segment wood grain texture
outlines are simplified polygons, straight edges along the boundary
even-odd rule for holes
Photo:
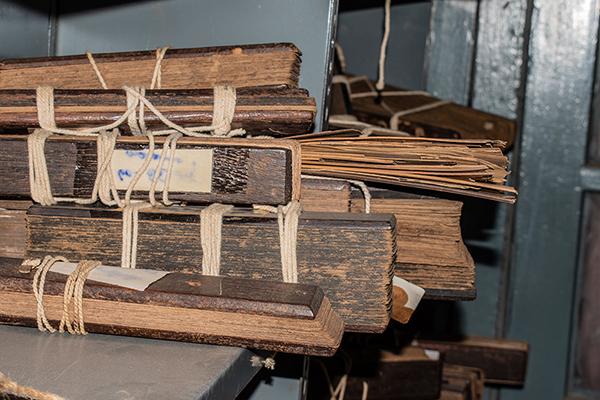
[[[231,129],[242,128],[253,135],[268,135],[295,134],[307,132],[312,126],[316,110],[315,100],[303,89],[277,87],[273,88],[242,88],[237,90],[237,100]],[[77,128],[101,126],[115,121],[127,110],[125,90],[119,89],[99,90],[89,89],[56,89],[54,93],[55,117],[57,126],[64,128]],[[147,90],[145,96],[166,118],[179,125],[186,127],[211,125],[213,113],[213,89],[162,89],[160,90]],[[20,130],[39,126],[37,112],[35,90],[23,89],[2,89],[0,93],[0,125],[6,130]],[[168,129],[151,111],[145,110],[144,120],[149,130]],[[125,122],[121,127],[124,131],[128,131],[128,126]]]
[[[446,396],[450,394],[465,393],[467,398],[471,400],[482,400],[484,393],[484,375],[483,371],[477,368],[467,367],[451,364],[444,363],[442,381],[442,393],[448,393]],[[442,394],[441,398],[444,398],[444,394]]]
[[[173,88],[208,88],[218,85],[228,85],[236,87],[275,85],[286,85],[297,88],[300,69],[300,51],[291,43],[266,44],[179,49],[170,49],[166,52],[161,65],[161,73],[162,87]],[[0,88],[34,88],[38,86],[48,86],[77,89],[90,88],[101,88],[100,83],[86,55],[81,55],[39,58],[0,60]],[[124,85],[146,87],[150,86],[156,62],[156,51],[136,51],[134,52],[106,53],[93,54],[94,59],[109,88],[120,88]]]
[[[463,241],[460,224],[462,209],[462,202],[422,196],[416,196],[389,190],[371,188],[371,208],[373,213],[393,213],[396,221],[396,245],[397,249],[395,263],[396,275],[426,289],[424,298],[440,300],[471,300],[476,298],[475,275],[475,265],[471,256]],[[364,201],[361,194],[357,189],[349,193],[350,187],[342,182],[302,178],[302,204],[306,211],[321,211],[340,212],[346,210],[346,196],[351,197],[350,208],[352,212],[360,213],[364,212]],[[331,192],[338,189],[337,194]]]
[[[511,147],[516,135],[516,121],[455,103],[451,103],[425,111],[410,114],[400,117],[399,129],[417,136],[422,136],[444,138],[478,139],[495,139],[505,141]],[[360,93],[367,93],[372,91],[372,86],[362,79],[351,84],[351,98],[353,113],[359,120],[383,127],[390,128],[390,117],[396,112],[411,109],[440,101],[437,97],[430,95],[414,94],[416,95],[384,96],[380,97],[374,96],[360,97]],[[387,84],[382,92],[403,91]]]
[[[387,327],[391,306],[391,292],[392,264],[395,250],[394,239],[393,216],[384,214],[367,215],[344,213],[306,213],[300,216],[298,235],[298,282],[319,285],[329,298],[335,311],[343,318],[348,331],[381,332]],[[121,265],[121,214],[120,210],[70,206],[41,207],[34,206],[29,209],[28,222],[29,235],[27,252],[29,256],[60,254],[72,260],[97,259],[108,265]],[[201,271],[202,253],[200,231],[200,207],[189,207],[148,210],[140,213],[137,262],[138,268],[159,269],[190,272]],[[273,280],[282,280],[278,231],[276,215],[238,209],[224,215],[221,272],[225,276]]]
[[[198,203],[224,202],[234,204],[285,204],[300,197],[300,148],[296,142],[287,140],[247,139],[226,139],[181,137],[177,143],[177,149],[212,149],[213,158],[211,193],[198,193],[169,191],[170,200]],[[97,172],[97,154],[96,139],[87,137],[75,137],[53,136],[47,140],[45,150],[46,158],[53,195],[82,198],[90,198]],[[30,197],[29,174],[26,137],[18,135],[0,135],[0,196],[5,198]],[[143,150],[149,148],[147,139],[139,137],[120,137],[117,142],[116,149]],[[133,199],[148,199],[148,191],[137,190],[133,192]],[[165,137],[157,137],[156,142],[156,149],[159,155]],[[121,189],[120,194],[124,195],[125,191]],[[157,193],[157,199],[162,194]]]
[[[86,330],[94,332],[249,347],[268,350],[317,355],[332,355],[340,344],[344,323],[332,310],[330,304],[319,288],[312,285],[290,284],[221,277],[207,277],[196,274],[172,273],[153,283],[144,292],[88,281],[84,288],[83,305]],[[0,322],[35,326],[35,299],[32,292],[32,274],[18,273],[19,259],[0,259]],[[46,313],[50,321],[57,322],[62,314],[64,284],[66,276],[49,272],[46,280],[44,302]]]
[[[6,257],[21,258],[25,256],[25,245],[27,240],[26,217],[26,211],[32,203],[26,200],[20,201],[0,200],[0,257]]]
[[[302,190],[301,202],[303,210],[314,212],[350,212],[350,200],[351,188],[348,182],[341,180],[334,180],[311,178],[302,177],[301,182],[301,192]]]
[[[302,169],[304,174],[324,176],[397,186],[477,197],[502,202],[515,203],[517,195],[516,189],[505,185],[509,170],[508,158],[502,153],[505,143],[497,140],[477,139],[447,139],[401,136],[388,133],[365,136],[358,130],[346,129],[335,131],[321,132],[292,136],[302,143]]]
[[[418,344],[422,347],[437,350],[444,353],[445,362],[453,364],[481,369],[485,376],[485,384],[491,384],[517,386],[522,386],[525,382],[528,354],[528,346],[527,342],[477,337],[468,337],[463,339],[449,341],[427,340],[419,339]]]

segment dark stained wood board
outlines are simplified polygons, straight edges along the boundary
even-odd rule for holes
[[[300,71],[301,54],[297,47],[290,43],[263,44],[177,49],[168,49],[161,64],[161,75],[162,87],[178,89],[197,88],[208,88],[218,85],[228,85],[236,87],[275,85],[286,85],[297,88]],[[0,88],[35,88],[39,86],[48,86],[77,89],[92,88],[102,88],[86,54],[67,56],[0,60]],[[120,88],[124,85],[146,87],[150,86],[156,62],[156,51],[133,51],[113,53],[94,53],[93,58],[109,88]]]
[[[301,202],[303,210],[307,211],[328,212],[350,212],[350,198],[351,190],[350,185],[347,181],[339,180],[320,179],[316,178],[303,177],[301,180],[301,192],[302,190]]]
[[[21,258],[25,256],[27,238],[26,217],[26,211],[32,203],[27,200],[0,200],[0,257],[6,257]]]
[[[335,311],[344,319],[347,331],[382,332],[388,324],[391,307],[391,282],[393,271],[392,264],[395,250],[393,216],[385,214],[365,215],[361,214],[304,212],[300,217],[297,252],[299,282],[319,285],[330,300]],[[121,265],[122,214],[119,210],[89,207],[67,206],[42,207],[34,205],[29,210],[27,218],[29,234],[27,255],[31,256],[62,255],[71,260],[98,259],[106,265]],[[202,250],[200,239],[200,207],[187,206],[152,210],[142,210],[140,214],[137,259],[138,268],[193,272],[201,271]],[[256,212],[246,209],[237,209],[224,215],[221,272],[225,276],[273,280],[282,280],[277,215]]]
[[[316,110],[315,100],[303,89],[278,87],[274,88],[241,88],[237,90],[237,100],[231,129],[243,128],[250,134],[279,136],[284,132],[291,135],[307,132],[312,126]],[[56,89],[54,93],[55,115],[56,125],[62,128],[76,128],[100,126],[111,123],[118,119],[127,109],[125,91],[121,89]],[[159,89],[146,91],[145,97],[169,120],[184,127],[204,126],[211,125],[213,112],[213,89]],[[36,104],[36,91],[28,89],[0,89],[0,125],[5,130],[20,130],[39,126]],[[146,109],[144,119],[148,129],[155,130],[168,128],[152,113]],[[127,132],[128,126],[125,122],[120,127]]]
[[[300,197],[300,148],[296,142],[288,140],[248,139],[224,138],[225,139],[181,137],[177,143],[177,149],[212,149],[211,193],[169,191],[169,200],[196,203],[224,202],[234,204],[285,204]],[[69,137],[54,135],[46,141],[45,153],[53,195],[82,198],[90,197],[97,172],[97,154],[96,139],[88,137]],[[26,137],[21,135],[0,135],[0,197],[7,198],[29,197],[30,193]],[[131,150],[148,150],[148,139],[141,137],[120,137],[115,148]],[[148,199],[148,191],[135,190],[132,198],[141,199]],[[156,137],[155,155],[159,155],[164,141],[164,137]],[[161,193],[157,192],[156,198],[160,199]],[[119,194],[124,195],[125,190],[121,190]]]
[[[419,136],[468,139],[481,138],[504,140],[510,147],[514,141],[516,134],[516,121],[455,103],[451,103],[425,111],[413,113],[400,117],[399,129]],[[440,99],[430,95],[418,94],[413,95],[356,97],[357,94],[371,92],[371,88],[363,79],[350,84],[354,96],[351,101],[354,114],[362,121],[389,128],[390,118],[395,112],[411,109],[440,101]],[[382,92],[403,91],[387,84]]]
[[[447,363],[482,369],[487,384],[522,386],[525,382],[528,354],[528,346],[527,342],[478,337],[468,337],[463,339],[451,340],[432,340],[418,339],[418,345],[424,348],[434,349],[444,353],[444,358]]]
[[[249,347],[268,350],[317,355],[332,355],[340,344],[343,328],[342,320],[331,310],[329,302],[318,286],[222,277],[210,277],[194,274],[174,272],[153,283],[144,292],[90,281],[85,284],[83,307],[86,330],[92,332]],[[0,258],[0,321],[5,323],[35,326],[35,299],[31,289],[33,273],[24,274],[17,271],[22,260]],[[46,313],[55,326],[62,313],[63,292],[66,276],[50,272],[47,276],[44,288],[44,302]]]
[[[444,363],[443,370],[443,375],[442,392],[457,392],[462,393],[466,392],[467,398],[471,400],[480,400],[483,398],[484,390],[484,375],[483,371],[477,368],[468,367],[457,365]]]
[[[394,398],[417,400],[436,400],[440,393],[441,385],[442,363],[441,359],[429,358],[423,350],[412,347],[407,347],[399,354],[386,351],[381,351],[377,365],[357,365],[352,374],[348,377],[346,400],[360,400],[362,393],[362,382],[366,381],[369,386],[368,398],[374,400],[382,400]]]
[[[391,212],[395,215],[396,225],[396,253],[395,274],[425,289],[424,298],[436,300],[472,300],[476,298],[475,275],[475,265],[462,240],[460,221],[462,202],[429,197],[411,196],[399,192],[371,188],[373,213],[384,212]],[[350,193],[350,185],[346,182],[303,178],[301,202],[305,211],[318,211],[341,212],[349,210],[347,198],[351,197],[350,204],[353,212],[364,212],[364,201],[361,193],[355,190]]]

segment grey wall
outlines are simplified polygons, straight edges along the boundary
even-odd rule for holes
[[[48,55],[49,49],[49,36],[48,38],[50,15],[50,2],[41,2],[34,7],[31,7],[31,1],[18,1],[0,0],[0,57],[4,58],[42,56]]]
[[[430,9],[431,5],[428,1],[403,4],[392,5],[390,38],[388,44],[386,63],[386,81],[393,85],[410,89],[425,89],[424,65],[425,59],[425,45],[429,29]],[[382,37],[384,16],[383,9],[383,1],[377,3],[379,7],[345,11],[340,12],[338,24],[338,41],[342,46],[346,56],[348,67],[348,72],[358,75],[366,75],[373,79],[377,79],[379,50]]]

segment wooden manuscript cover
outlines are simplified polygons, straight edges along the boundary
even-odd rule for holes
[[[171,273],[152,283],[142,291],[91,281],[85,283],[83,295],[83,312],[86,331],[92,332],[247,347],[269,350],[315,355],[332,355],[340,344],[343,328],[342,320],[332,311],[328,300],[317,286],[258,281],[247,279],[203,276],[197,274]],[[32,273],[25,274],[18,271],[21,259],[0,258],[0,322],[21,325],[36,326],[36,301],[32,291]],[[44,287],[44,309],[51,323],[55,328],[62,315],[65,275],[49,272]]]
[[[210,88],[216,85],[228,85],[236,87],[275,85],[286,85],[290,87],[297,87],[299,77],[301,52],[291,42],[266,44],[196,48],[167,50],[161,64],[161,79],[162,87],[175,89],[202,88]],[[51,86],[59,88],[101,88],[99,80],[86,55],[0,60],[0,88],[35,88],[39,86]],[[156,63],[156,51],[135,51],[131,52],[92,54],[97,66],[109,88],[120,88],[125,85],[130,86],[150,87]]]
[[[305,133],[311,129],[316,111],[315,101],[306,90],[286,87],[264,88],[241,88],[237,90],[235,108],[231,125],[232,129],[244,128],[248,134],[276,136]],[[54,93],[54,118],[56,126],[67,129],[92,128],[113,123],[127,111],[126,91],[122,89],[55,89]],[[145,97],[166,119],[185,128],[212,125],[215,98],[213,89],[157,89],[145,91]],[[0,94],[0,126],[6,131],[21,131],[25,129],[39,127],[36,90],[28,89],[1,89]],[[170,128],[146,107],[143,120],[149,130],[161,130]],[[124,133],[129,131],[129,124],[125,120],[119,127]]]
[[[343,319],[349,331],[382,332],[388,325],[391,307],[391,286],[395,248],[393,216],[386,214],[321,213],[305,212],[300,215],[297,242],[298,282],[319,285],[330,300],[333,308]],[[28,210],[28,256],[62,255],[73,261],[84,259],[96,259],[106,265],[121,265],[122,211],[115,209],[69,206],[42,207],[35,205]],[[202,271],[202,252],[200,222],[201,207],[189,206],[142,210],[139,215],[137,250],[137,268],[195,272]],[[225,276],[282,281],[282,275],[279,232],[276,214],[262,213],[246,209],[236,209],[224,215],[222,231],[221,274]]]
[[[173,201],[184,201],[192,203],[223,202],[233,204],[286,204],[291,200],[297,200],[300,195],[300,147],[296,142],[287,140],[251,139],[228,139],[183,137],[178,140],[169,188],[169,199]],[[82,198],[89,198],[97,175],[97,152],[96,139],[88,137],[68,137],[55,135],[47,139],[45,147],[46,160],[53,195]],[[0,198],[30,197],[29,171],[26,136],[0,135]],[[119,137],[112,158],[112,173],[121,197],[148,154],[148,139],[141,137]],[[157,137],[153,160],[142,178],[138,183],[132,197],[136,199],[147,199],[150,186],[155,173],[160,173],[158,189],[164,186],[167,164],[166,160],[160,172],[156,172],[165,137]],[[162,193],[157,189],[156,198],[160,200]]]

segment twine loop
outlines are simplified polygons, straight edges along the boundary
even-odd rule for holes
[[[84,260],[79,262],[74,270],[69,276],[65,285],[63,300],[63,311],[58,331],[62,333],[66,331],[71,334],[80,335],[87,335],[84,324],[83,315],[83,289],[86,280],[91,271],[100,265],[99,261]],[[32,283],[33,293],[36,300],[36,316],[37,326],[40,331],[54,333],[57,331],[49,322],[46,316],[43,302],[44,288],[47,274],[54,264],[58,262],[69,262],[65,257],[58,257],[46,256],[36,268]]]

